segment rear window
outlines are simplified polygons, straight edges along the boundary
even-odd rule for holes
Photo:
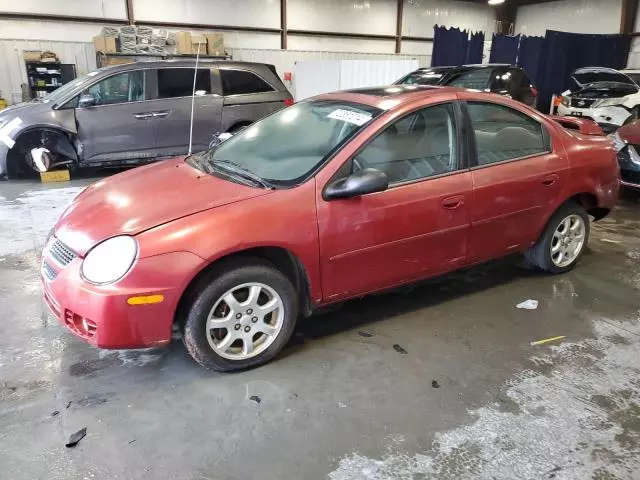
[[[411,73],[402,79],[399,83],[404,84],[433,85],[437,85],[441,81],[445,74],[431,71],[417,71]]]
[[[448,85],[454,87],[479,90],[484,90],[487,88],[492,72],[491,68],[483,68],[476,70],[471,70],[454,75],[445,83]]]
[[[253,94],[256,93],[272,92],[276,90],[261,78],[252,72],[242,70],[226,69],[220,69],[223,89],[225,95]]]

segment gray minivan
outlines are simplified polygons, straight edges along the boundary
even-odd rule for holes
[[[187,153],[190,134],[190,119],[196,60],[170,60],[164,61],[140,62],[103,68],[76,79],[41,99],[0,110],[0,176],[14,177],[30,174],[60,165],[79,166],[116,166],[140,164]],[[193,152],[206,149],[215,133],[228,132],[232,133],[277,110],[293,103],[293,98],[280,79],[273,65],[229,61],[207,62],[199,63],[195,81]]]

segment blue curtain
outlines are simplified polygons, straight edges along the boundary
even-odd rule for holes
[[[468,38],[468,33],[457,28],[450,28],[434,26],[434,40],[431,66],[456,66],[464,64],[466,59]]]
[[[589,66],[600,66],[618,69],[624,68],[626,64],[631,42],[631,37],[626,35],[613,35],[579,34],[547,30],[546,34],[537,82],[540,93],[538,100],[538,107],[541,111],[548,112],[552,95],[560,93],[571,87],[570,74],[576,69]]]
[[[536,86],[539,84],[540,68],[545,41],[545,37],[535,37],[521,36],[517,61],[517,65],[523,68]]]
[[[466,64],[478,64],[482,63],[483,52],[484,44],[484,32],[480,31],[481,32],[471,33],[467,46],[465,61]]]
[[[510,36],[502,34],[493,34],[490,58],[489,63],[498,63],[515,64],[517,59],[520,36]]]

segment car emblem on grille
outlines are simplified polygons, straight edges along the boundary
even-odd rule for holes
[[[580,100],[578,103],[578,106],[582,107],[586,105],[586,102],[584,100]]]

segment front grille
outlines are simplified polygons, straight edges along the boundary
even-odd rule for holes
[[[43,261],[42,267],[42,271],[44,275],[47,279],[51,281],[55,279],[57,277],[57,273],[55,269],[46,261]]]
[[[589,108],[595,103],[596,99],[576,98],[572,98],[571,101],[571,107],[578,108]]]
[[[51,245],[49,249],[51,255],[62,267],[66,267],[77,255],[58,239],[56,239]]]

